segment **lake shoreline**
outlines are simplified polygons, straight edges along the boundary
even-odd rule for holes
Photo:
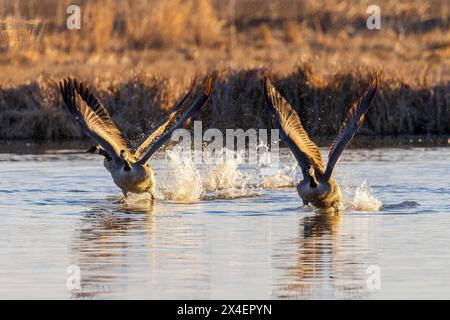
[[[349,145],[349,149],[360,149],[391,148],[444,147],[450,147],[450,135],[413,135],[391,136],[371,136],[357,135]],[[81,138],[79,139],[73,139],[53,141],[52,140],[20,139],[0,139],[0,153],[29,154],[35,154],[48,153],[53,151],[58,152],[65,151],[69,152],[87,149],[94,142],[87,138]],[[328,137],[312,137],[312,140],[316,142],[321,148],[327,149],[334,137],[330,136]],[[165,148],[168,148],[174,145],[169,143]],[[282,142],[281,147],[287,148]]]

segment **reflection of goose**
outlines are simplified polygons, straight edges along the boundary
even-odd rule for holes
[[[297,114],[281,95],[273,86],[267,78],[264,80],[264,91],[267,104],[275,123],[280,131],[280,135],[286,142],[302,170],[303,176],[303,180],[297,185],[297,190],[303,201],[303,205],[311,204],[320,209],[331,209],[338,210],[342,205],[342,195],[339,186],[332,177],[333,170],[340,156],[354,135],[363,123],[365,114],[377,90],[379,82],[379,73],[377,72],[374,80],[371,86],[349,110],[336,138],[331,145],[326,170],[324,167],[320,151],[316,144],[310,140],[306,131],[305,131]]]
[[[281,276],[276,282],[277,286],[275,293],[277,298],[314,299],[330,298],[337,299],[346,299],[365,298],[370,293],[367,287],[367,266],[371,264],[377,264],[377,257],[367,246],[368,236],[368,220],[362,219],[354,219],[350,216],[346,216],[338,212],[330,214],[319,214],[305,215],[299,219],[299,233],[285,242],[298,244],[295,251],[287,251],[280,257],[276,259],[282,262],[280,266]]]
[[[194,114],[200,110],[210,96],[212,88],[212,81],[210,77],[203,92],[195,101],[176,124],[160,138],[155,139],[162,134],[167,126],[174,118],[180,108],[193,90],[194,84],[188,93],[173,107],[171,111],[158,122],[154,129],[137,150],[133,153],[129,150],[127,141],[110,117],[105,108],[84,84],[72,79],[65,80],[59,84],[63,99],[68,109],[83,132],[90,137],[97,141],[99,145],[92,148],[88,151],[101,153],[105,158],[104,165],[111,174],[114,181],[121,189],[125,196],[129,193],[149,193],[154,197],[155,189],[154,174],[147,162],[151,157],[163,144],[169,140],[173,132],[189,121]]]
[[[296,294],[303,298],[314,295],[317,289],[316,284],[318,280],[329,272],[333,276],[326,279],[332,284],[335,280],[336,272],[339,267],[339,259],[335,259],[338,254],[342,236],[339,232],[339,227],[343,216],[339,214],[319,214],[306,217],[300,220],[300,227],[304,227],[298,238],[298,248],[296,262],[294,266],[290,270],[290,274],[292,283],[291,287]],[[350,267],[348,271],[350,275],[354,275]]]
[[[71,263],[79,267],[81,271],[80,288],[71,290],[72,298],[96,298],[117,297],[128,284],[126,276],[144,261],[152,254],[153,250],[147,250],[142,254],[133,254],[134,250],[140,251],[152,241],[155,227],[154,215],[150,214],[138,214],[140,213],[153,213],[153,206],[148,206],[143,210],[136,214],[135,207],[130,210],[123,210],[119,207],[104,205],[100,207],[94,207],[82,213],[80,220],[80,226],[74,232],[70,247]],[[136,234],[140,239],[138,247],[132,245],[136,239]]]

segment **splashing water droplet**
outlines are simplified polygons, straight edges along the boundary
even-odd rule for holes
[[[203,190],[202,183],[202,179],[199,172],[195,166],[192,156],[190,156],[181,148],[175,147],[167,152],[166,156],[168,160],[168,170],[164,171],[167,175],[164,182],[162,184],[162,189],[166,191],[157,190],[157,196],[158,198],[162,197],[164,199],[190,203],[199,201]]]
[[[373,195],[371,190],[366,180],[364,180],[361,185],[356,188],[353,198],[351,201],[350,206],[353,210],[357,211],[376,212],[382,207],[382,202]]]
[[[285,166],[281,169],[276,172],[275,175],[265,176],[262,183],[264,188],[273,189],[282,188],[295,187],[298,179],[296,178],[297,168],[297,162],[291,159],[288,165]]]
[[[207,164],[207,173],[203,181],[203,189],[209,193],[204,195],[203,199],[231,199],[255,196],[260,194],[256,181],[257,177],[257,168],[253,171],[249,171],[245,173],[240,170],[239,166],[245,164],[245,155],[241,152],[231,151],[225,148],[218,152],[219,156],[215,158],[211,158],[204,160]]]

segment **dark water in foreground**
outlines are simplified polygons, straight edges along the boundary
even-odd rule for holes
[[[157,298],[161,299],[188,298],[262,298],[450,298],[450,148],[386,149],[348,150],[336,169],[336,178],[346,193],[349,209],[339,216],[318,215],[309,208],[303,209],[294,188],[256,187],[244,191],[219,193],[210,188],[197,202],[187,204],[161,198],[152,205],[139,199],[122,204],[115,204],[121,195],[98,157],[76,152],[53,152],[37,155],[0,154],[0,298]],[[160,157],[151,162],[162,185],[167,173],[166,160]],[[239,177],[251,170],[244,166],[238,166]],[[289,164],[291,158],[286,155],[282,157],[283,164]],[[363,187],[366,178],[372,191]],[[377,201],[384,204],[378,212]]]

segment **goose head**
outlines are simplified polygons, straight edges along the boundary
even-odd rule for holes
[[[86,153],[99,153],[99,146],[98,144],[96,145],[91,146],[87,151],[86,149]]]
[[[99,144],[91,146],[88,150],[85,151],[88,153],[94,153],[99,154],[105,157],[107,161],[111,161],[112,159],[110,155],[109,155]]]

